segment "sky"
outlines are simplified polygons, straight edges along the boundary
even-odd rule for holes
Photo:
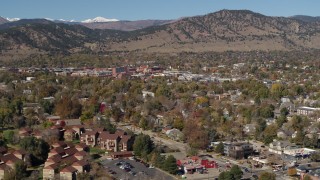
[[[100,16],[107,18],[113,18],[123,20],[163,19],[162,20],[199,15],[203,15],[224,9],[237,10],[249,10],[270,16],[286,16],[299,15],[320,16],[320,0],[0,0],[0,16],[12,18],[47,18],[56,19],[75,20],[79,21]]]

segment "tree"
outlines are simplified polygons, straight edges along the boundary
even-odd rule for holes
[[[242,178],[243,174],[243,173],[239,166],[235,165],[234,164],[230,170],[230,174],[231,173],[235,180],[240,180]]]
[[[187,141],[192,148],[200,149],[201,148],[206,148],[208,144],[208,135],[205,129],[199,125],[196,121],[192,120],[188,120],[188,122],[186,122],[184,127],[183,132]]]
[[[312,153],[311,156],[311,160],[314,162],[319,162],[320,160],[320,152],[317,151],[317,152]]]
[[[165,170],[171,174],[176,174],[176,173],[178,169],[176,162],[176,157],[175,159],[173,155],[169,155],[166,159],[164,163],[164,170]]]
[[[297,174],[297,172],[296,168],[288,168],[288,174],[289,176],[293,176]]]
[[[144,130],[146,130],[148,127],[148,122],[146,118],[144,117],[142,117],[139,122],[139,127],[143,129]]]
[[[31,164],[33,165],[37,165],[41,164],[47,159],[50,148],[49,144],[45,142],[45,141],[41,139],[37,139],[34,137],[26,137],[22,139],[21,139],[19,144],[21,148],[28,152],[29,155],[30,153]]]
[[[116,126],[110,122],[111,121],[107,118],[103,117],[100,119],[100,126],[105,128],[105,129],[111,133],[115,133],[116,131]]]
[[[312,178],[308,175],[306,174],[303,178],[303,180],[312,180]]]
[[[220,172],[218,179],[219,180],[235,180],[235,179],[231,173],[229,172],[231,171],[226,171],[221,173]]]
[[[3,137],[6,142],[6,143],[13,144],[15,140],[15,132],[12,130],[5,130],[3,133]]]
[[[276,180],[276,175],[273,173],[266,172],[262,172],[259,177],[259,180]]]
[[[135,139],[133,146],[133,150],[135,155],[139,157],[140,157],[144,154],[149,154],[154,149],[154,145],[152,140],[151,139],[149,135],[139,134]]]
[[[54,104],[47,100],[43,100],[45,101],[41,101],[40,104],[41,104],[43,108],[45,113],[52,114],[52,113],[54,109]]]
[[[22,161],[18,161],[14,164],[15,178],[16,179],[22,179],[27,176],[27,165]]]
[[[179,131],[183,130],[184,126],[184,122],[182,118],[177,118],[174,120],[173,127],[175,128],[181,130]]]
[[[161,155],[158,151],[154,151],[152,154],[151,158],[150,163],[159,168],[162,169],[164,168],[164,163],[166,159],[165,160],[165,156]]]
[[[222,142],[220,142],[215,148],[215,152],[218,153],[222,155],[224,152],[224,146]]]
[[[62,119],[63,118],[79,118],[81,114],[82,110],[82,106],[79,102],[78,100],[71,100],[71,98],[69,97],[63,97],[57,102],[55,106],[55,110],[56,114],[60,115]]]
[[[272,142],[275,137],[276,139],[277,133],[278,128],[277,125],[272,124],[272,125],[267,126],[263,133],[264,139],[263,137],[263,142],[266,144],[268,144]]]

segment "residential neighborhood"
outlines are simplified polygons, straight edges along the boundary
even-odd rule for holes
[[[105,68],[72,67],[64,68],[12,68],[2,67],[0,72],[1,90],[0,108],[1,132],[1,179],[12,177],[30,178],[40,176],[44,179],[94,179],[104,177],[112,179],[137,179],[141,178],[154,179],[158,177],[177,179],[183,178],[192,179],[221,178],[229,173],[239,172],[242,179],[257,179],[266,172],[280,179],[302,179],[307,176],[316,180],[320,170],[319,136],[320,130],[319,68],[311,63],[293,64],[289,62],[277,63],[273,61],[257,61],[253,63],[237,62],[225,65],[221,63],[217,66],[206,66],[196,69],[191,65],[175,67],[161,65],[151,61],[146,64],[134,64]],[[297,71],[299,78],[292,77]],[[24,173],[17,174],[18,170]]]

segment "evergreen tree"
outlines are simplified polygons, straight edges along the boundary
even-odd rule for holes
[[[171,174],[176,174],[176,173],[178,169],[176,162],[177,161],[176,158],[175,159],[173,155],[169,155],[166,159],[164,163],[164,170],[165,170]]]

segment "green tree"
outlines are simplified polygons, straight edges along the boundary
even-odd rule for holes
[[[148,127],[148,122],[146,118],[144,117],[142,117],[139,122],[139,127],[143,129],[144,130],[146,130]]]
[[[222,142],[220,142],[215,148],[215,152],[218,153],[222,155],[224,152],[224,146]]]
[[[219,180],[235,180],[235,179],[231,173],[229,172],[231,171],[226,171],[221,173],[220,172],[218,179]]]
[[[37,165],[41,164],[47,159],[50,148],[49,144],[45,142],[45,141],[41,139],[37,139],[34,137],[26,137],[22,139],[21,139],[19,144],[21,148],[28,152],[29,155],[30,153],[31,164],[33,165]]]
[[[40,102],[40,103],[43,108],[45,113],[52,114],[54,109],[54,104],[47,100],[44,100]]]
[[[107,118],[103,117],[100,119],[100,126],[105,128],[105,129],[111,133],[115,133],[116,131],[116,126],[110,122],[111,121]]]
[[[26,177],[27,175],[27,165],[22,161],[17,161],[14,165],[15,179],[22,179]]]
[[[276,180],[276,175],[273,173],[266,172],[262,172],[259,177],[259,180]]]
[[[243,173],[239,166],[235,165],[234,164],[230,170],[230,174],[231,173],[235,180],[240,180],[242,178],[243,174]]]
[[[268,144],[272,142],[274,138],[278,137],[277,136],[277,132],[278,128],[277,125],[271,124],[273,125],[266,126],[268,127],[264,130],[263,135],[263,142],[266,144]]]
[[[161,155],[158,151],[154,151],[152,154],[150,162],[151,164],[161,169],[165,168],[164,167],[164,163],[166,159],[165,160],[165,156]]]
[[[152,140],[151,139],[149,135],[139,134],[135,139],[133,146],[133,150],[135,155],[139,157],[142,157],[143,154],[149,154],[154,149],[154,145]]]
[[[281,116],[276,119],[276,122],[279,128],[282,127],[283,124],[287,122],[287,120],[286,116],[281,115]]]
[[[317,151],[317,152],[312,153],[311,156],[311,160],[314,162],[319,162],[320,160],[320,152]]]
[[[3,137],[6,142],[6,143],[13,144],[15,140],[15,132],[12,130],[5,130],[3,133]]]
[[[312,180],[312,178],[308,175],[306,174],[303,178],[303,180]]]
[[[164,170],[165,170],[171,174],[176,174],[176,173],[178,169],[176,162],[177,161],[176,158],[175,159],[173,155],[169,155],[166,159],[164,163]]]
[[[173,127],[179,129],[180,131],[183,130],[184,126],[184,122],[182,118],[177,118],[174,120]]]

